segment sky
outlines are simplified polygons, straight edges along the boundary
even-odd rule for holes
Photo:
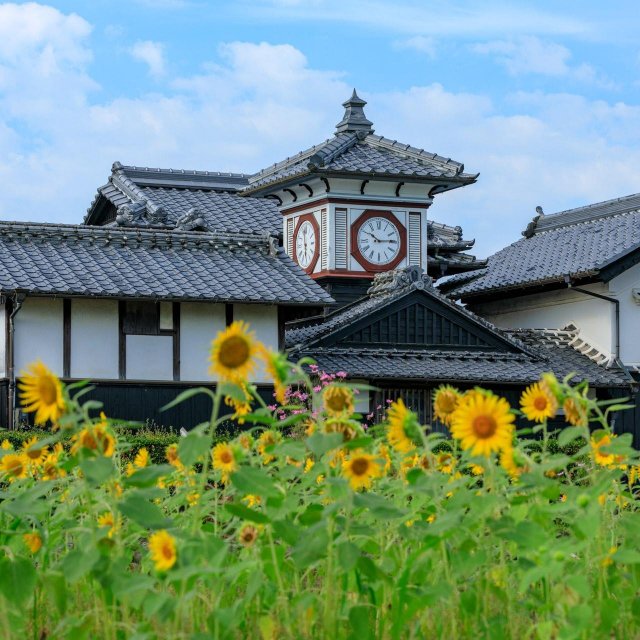
[[[429,212],[434,220],[463,227],[465,238],[476,238],[475,254],[484,257],[518,239],[540,204],[546,213],[640,192],[640,15],[634,0],[605,3],[594,0],[485,1],[439,0],[243,0],[206,2],[195,0],[68,1],[45,3],[0,3],[0,219],[79,223],[113,163],[201,170],[252,172],[331,136],[344,111],[341,105],[354,87],[368,103],[365,110],[377,133],[464,162],[466,172],[480,173],[478,183],[437,196]]]

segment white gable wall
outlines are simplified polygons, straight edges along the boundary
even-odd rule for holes
[[[27,298],[15,317],[14,356],[14,364],[17,377],[29,365],[39,359],[58,376],[62,376],[63,372],[63,303],[62,299],[38,298]]]
[[[277,306],[252,305],[234,304],[234,320],[243,320],[249,324],[251,330],[255,332],[256,338],[260,341],[267,347],[273,350],[278,350],[278,310]],[[251,380],[253,382],[271,382],[265,371],[263,366],[259,366]]]
[[[6,332],[0,329],[0,377],[5,377],[9,374],[6,370]],[[0,327],[3,328],[6,326],[6,304],[0,304]]]
[[[570,324],[576,325],[581,331],[581,337],[597,349],[606,354],[613,354],[615,347],[614,329],[615,315],[615,306],[611,303],[568,289],[564,289],[475,305],[473,307],[474,312],[501,328],[545,328],[560,329]],[[581,287],[604,295],[611,295],[603,284],[594,284]]]
[[[640,289],[640,265],[636,265],[609,281],[609,295],[616,297],[620,302],[620,337],[621,359],[627,365],[640,365],[640,303],[634,299],[633,290]]]
[[[212,341],[220,330],[224,330],[226,325],[225,304],[201,303],[182,303],[180,317],[180,374],[181,380],[198,381],[210,381],[211,377],[208,372],[208,358]]]

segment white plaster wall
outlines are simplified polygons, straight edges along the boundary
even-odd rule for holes
[[[220,331],[225,330],[226,322],[225,305],[209,303],[182,303],[180,307],[180,379],[184,381],[210,381],[211,377],[208,372],[208,358],[212,341]]]
[[[565,289],[519,297],[473,306],[474,311],[491,322],[502,328],[553,328],[560,329],[571,323],[575,324],[581,331],[581,337],[603,353],[612,354],[615,346],[614,329],[615,310],[613,304],[569,289]],[[608,296],[608,291],[601,285],[587,285],[582,287]]]
[[[633,298],[633,289],[640,289],[640,265],[635,265],[609,282],[609,293],[620,301],[620,350],[621,360],[627,365],[640,365],[640,304]]]
[[[160,381],[173,380],[173,336],[126,335],[126,378],[130,380],[153,380]]]
[[[243,320],[249,324],[251,329],[255,332],[256,338],[266,346],[274,350],[278,350],[278,313],[277,306],[252,305],[234,304],[234,320]],[[251,380],[253,382],[270,382],[270,378],[267,376],[263,366],[260,366]]]
[[[62,299],[38,298],[27,298],[15,317],[14,324],[15,328],[14,343],[15,354],[14,363],[17,377],[30,364],[39,359],[58,376],[62,376],[63,372],[63,303]]]
[[[365,417],[370,411],[370,391],[363,389],[359,389],[357,394],[355,396],[355,412],[361,414]],[[354,384],[368,384],[367,380],[356,379],[348,381]]]
[[[6,325],[6,304],[0,304],[0,329],[0,352],[0,377],[7,377],[8,373],[6,370],[6,332],[3,330]]]
[[[76,378],[105,379],[119,379],[119,330],[118,301],[109,300],[74,299],[71,302],[71,351],[70,376]]]

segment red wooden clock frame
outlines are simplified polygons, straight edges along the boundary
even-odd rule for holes
[[[361,265],[366,271],[375,272],[383,272],[392,270],[406,257],[407,251],[407,233],[405,227],[391,211],[375,210],[365,210],[354,223],[351,228],[351,254]],[[376,217],[383,218],[394,224],[398,228],[400,240],[400,246],[398,254],[391,262],[381,265],[373,264],[366,259],[359,248],[357,240],[359,230],[369,220]]]
[[[313,273],[319,257],[321,239],[320,234],[320,228],[314,215],[310,213],[299,216],[293,233],[293,257],[296,264],[306,272],[310,274]],[[299,229],[305,221],[309,221],[313,227],[316,238],[316,243],[315,250],[309,265],[305,268],[300,265],[297,254],[297,244],[296,242]]]

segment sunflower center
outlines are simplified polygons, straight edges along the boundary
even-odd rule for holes
[[[82,446],[88,449],[93,450],[97,449],[98,444],[93,434],[88,432],[83,435],[82,440]]]
[[[221,462],[225,464],[229,464],[233,461],[233,457],[231,453],[227,450],[225,450],[221,452],[220,457]]]
[[[169,560],[173,558],[173,551],[170,545],[163,545],[162,549],[162,553],[165,558]]]
[[[220,347],[219,356],[220,363],[224,366],[230,369],[234,369],[243,365],[248,361],[250,354],[250,346],[244,337],[240,336],[231,336],[224,341]]]
[[[32,460],[36,460],[40,458],[42,453],[42,449],[38,448],[31,448],[26,451],[28,457]]]
[[[14,475],[19,476],[23,471],[23,463],[18,459],[9,462],[8,467],[9,472]]]
[[[534,407],[539,411],[544,411],[547,407],[548,403],[547,399],[543,396],[537,396],[534,401]]]
[[[447,414],[451,413],[455,410],[457,403],[457,398],[455,395],[448,393],[443,393],[438,400],[438,405],[441,412]]]
[[[46,405],[52,405],[56,403],[57,399],[57,388],[53,380],[47,377],[40,379],[39,384],[39,393],[42,403]]]
[[[328,409],[334,412],[342,412],[348,409],[349,405],[349,397],[347,393],[341,390],[339,391],[333,391],[332,393],[328,393],[326,399],[326,405]]]
[[[497,424],[494,418],[488,415],[480,415],[475,418],[473,422],[473,432],[480,438],[489,438],[493,436],[497,429]]]
[[[357,458],[352,462],[351,467],[352,473],[357,476],[361,476],[366,474],[369,468],[369,461],[365,458]]]

